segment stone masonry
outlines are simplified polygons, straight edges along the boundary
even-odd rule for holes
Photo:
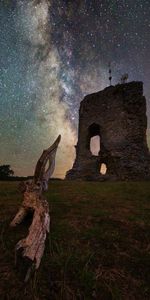
[[[76,179],[89,180],[146,180],[150,179],[150,155],[147,144],[146,135],[147,126],[146,107],[146,100],[143,94],[143,82],[130,82],[123,84],[119,84],[115,86],[111,86],[106,88],[102,91],[86,96],[81,103],[79,113],[79,119],[78,142],[76,146],[76,158],[74,163],[72,169],[67,172],[66,179],[72,180]],[[90,139],[95,136],[100,136],[100,150],[98,155],[92,155],[90,148]],[[99,172],[102,164],[106,165],[107,170],[105,176]]]

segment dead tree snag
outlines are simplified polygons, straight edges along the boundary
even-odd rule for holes
[[[21,184],[21,191],[22,189],[24,199],[20,208],[14,219],[12,221],[10,225],[14,227],[22,222],[27,215],[31,212],[33,213],[33,218],[32,223],[29,229],[29,233],[27,237],[19,241],[16,246],[16,250],[21,249],[22,256],[26,258],[30,261],[35,264],[35,268],[38,269],[44,251],[45,245],[46,235],[49,230],[50,223],[49,208],[48,203],[42,194],[42,193],[48,189],[48,181],[52,174],[54,170],[55,166],[55,160],[56,152],[61,138],[60,134],[53,145],[46,150],[44,150],[40,158],[37,163],[34,175],[33,180],[29,180]],[[46,169],[47,162],[49,162],[48,168]]]

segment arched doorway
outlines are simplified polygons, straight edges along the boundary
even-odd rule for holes
[[[97,156],[99,155],[100,149],[100,126],[98,124],[94,123],[90,125],[88,129],[87,142],[87,147],[90,151],[92,155]]]

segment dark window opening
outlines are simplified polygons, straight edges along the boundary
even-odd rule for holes
[[[87,142],[87,146],[88,150],[90,150],[92,154],[93,155],[98,156],[100,151],[100,126],[98,124],[94,123],[90,125],[88,129]]]
[[[97,135],[100,135],[100,126],[98,124],[94,123],[90,125],[89,128],[89,134],[90,138]]]

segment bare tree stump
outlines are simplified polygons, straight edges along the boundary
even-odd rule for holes
[[[60,135],[56,140],[53,145],[46,150],[44,150],[40,158],[37,163],[33,180],[29,180],[21,184],[21,191],[22,189],[24,199],[20,208],[14,219],[12,221],[10,225],[12,227],[14,227],[22,222],[27,215],[31,212],[33,213],[33,218],[32,223],[29,229],[29,233],[27,237],[19,241],[16,246],[16,251],[21,249],[22,256],[28,259],[35,265],[35,269],[38,269],[44,252],[46,236],[49,231],[50,223],[49,207],[48,203],[42,194],[48,187],[48,181],[52,174],[54,170],[55,166],[55,159],[56,153],[61,137]],[[27,281],[30,274],[30,270],[28,270],[25,281]],[[49,165],[46,171],[45,169],[48,160],[49,161]]]

